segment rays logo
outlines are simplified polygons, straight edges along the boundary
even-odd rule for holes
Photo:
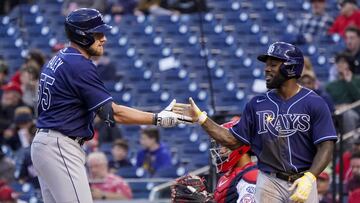
[[[267,54],[272,54],[273,53],[275,48],[274,44],[270,45],[267,51]]]
[[[259,123],[259,127],[258,134],[270,133],[275,136],[280,137],[288,137],[299,131],[300,132],[307,132],[310,128],[310,116],[306,114],[280,114],[276,116],[274,112],[269,110],[261,111],[256,112],[258,119]]]

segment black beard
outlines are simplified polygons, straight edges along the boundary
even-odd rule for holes
[[[280,71],[279,74],[278,74],[268,83],[266,83],[266,87],[269,89],[276,89],[280,88],[283,83],[290,78],[286,78]]]

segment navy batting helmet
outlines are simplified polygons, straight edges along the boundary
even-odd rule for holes
[[[110,30],[112,27],[108,25],[103,21],[103,17],[99,11],[95,9],[84,8],[80,8],[71,12],[66,18],[65,23],[65,29],[67,36],[69,40],[85,48],[89,48],[95,41],[94,36],[93,38],[93,33],[103,33]]]
[[[266,62],[266,58],[271,57],[276,58],[284,61],[280,68],[280,71],[285,77],[290,78],[298,78],[301,76],[304,64],[304,58],[302,53],[300,49],[293,45],[288,43],[282,42],[275,42],[269,46],[268,51],[267,49],[267,54],[259,55],[257,58],[259,61]]]

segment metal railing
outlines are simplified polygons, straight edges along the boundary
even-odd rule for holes
[[[334,112],[334,121],[336,125],[337,123],[337,129],[339,137],[338,144],[338,152],[337,149],[337,145],[335,145],[333,153],[333,169],[332,180],[333,200],[335,203],[337,194],[339,194],[339,202],[342,203],[344,198],[343,181],[343,155],[344,149],[343,147],[344,141],[349,139],[353,137],[359,130],[359,128],[358,128],[346,133],[344,133],[343,124],[343,114],[348,111],[356,108],[360,106],[360,100],[357,101],[352,103],[348,105],[342,107],[338,109]],[[337,191],[336,178],[336,166],[337,154],[339,157],[339,187]]]

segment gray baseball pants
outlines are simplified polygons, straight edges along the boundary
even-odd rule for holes
[[[259,171],[259,175],[258,175],[256,187],[255,198],[257,203],[292,203],[291,199],[290,201],[290,196],[292,195],[293,191],[288,191],[288,189],[292,184],[292,183],[279,179],[263,172]],[[309,197],[305,203],[315,203],[319,202],[318,198],[316,182],[315,182],[314,186],[309,196]]]
[[[85,166],[85,153],[78,143],[66,136],[56,131],[50,130],[47,132],[38,132],[35,137],[31,146],[31,156],[35,170],[37,171],[42,193],[43,199],[45,203],[93,203]]]

